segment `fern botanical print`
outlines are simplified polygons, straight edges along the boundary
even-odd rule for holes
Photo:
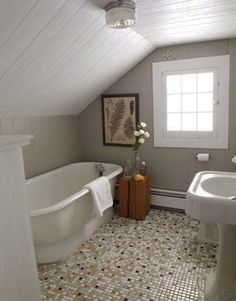
[[[114,107],[112,113],[111,118],[109,122],[109,126],[111,135],[111,141],[110,141],[112,144],[112,141],[120,126],[125,113],[125,106],[124,99],[119,99],[114,105]]]
[[[131,139],[133,136],[134,129],[135,129],[133,121],[130,115],[126,120],[124,124],[124,132],[127,138]]]
[[[133,133],[136,126],[138,122],[138,94],[122,94],[117,95],[103,95],[102,98],[103,127],[103,139],[105,145],[118,145],[131,146],[134,142],[134,138]]]

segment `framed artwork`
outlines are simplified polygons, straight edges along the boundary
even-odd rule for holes
[[[139,109],[139,94],[118,94],[116,95],[102,95],[102,106],[103,128],[103,145],[131,146],[135,142],[135,138],[133,134],[139,121],[138,119]]]

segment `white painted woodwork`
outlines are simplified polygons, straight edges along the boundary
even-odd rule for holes
[[[30,223],[28,206],[25,199],[25,180],[21,146],[29,143],[32,136],[1,136],[0,139],[0,225],[0,239],[1,243],[0,254],[0,300],[7,301],[37,301],[41,300],[35,255]]]
[[[6,32],[0,40],[0,117],[52,116],[50,115],[77,114],[111,84],[111,78],[116,80],[142,58],[153,50],[154,46],[134,31],[130,29],[118,31],[107,28],[105,24],[104,11],[87,0],[75,0],[29,1],[25,0],[18,13],[14,12],[15,18],[14,26],[7,22]],[[121,51],[127,63],[123,65],[123,72],[117,70],[120,65],[116,60]],[[11,13],[9,6],[15,7],[17,4],[6,1],[2,4],[2,9]],[[133,40],[135,36],[140,40],[136,53],[132,51],[133,45]],[[95,84],[89,86],[86,78],[86,85],[81,85],[83,77],[91,79]],[[96,85],[96,75],[98,71],[103,74],[103,78]],[[105,58],[111,53],[109,60]],[[92,73],[95,66],[97,71]]]
[[[36,0],[24,0],[20,1],[16,0],[10,0],[6,1],[1,1],[0,4],[0,28],[5,30],[0,30],[0,45],[2,46],[13,32],[14,32],[19,24],[27,15],[34,6],[38,1]]]
[[[200,58],[196,58],[180,60],[159,62],[155,62],[152,64],[153,68],[153,109],[154,131],[154,146],[157,147],[191,148],[228,149],[229,108],[229,84],[230,62],[230,55],[220,55]],[[213,118],[214,122],[212,131],[187,131],[169,131],[165,125],[167,122],[167,108],[166,110],[167,97],[166,78],[167,74],[182,74],[187,71],[188,72],[195,73],[202,72],[202,70],[214,72],[214,81],[213,88],[214,94],[213,98],[217,100],[213,102]]]
[[[87,95],[91,99],[97,98],[96,97],[95,91],[91,90],[90,85],[95,85],[97,85],[101,95],[106,88],[103,81],[103,77],[109,72],[109,64],[105,68],[101,68],[101,65],[106,63],[102,61],[96,65],[88,74],[82,78],[80,82],[78,82],[77,87],[78,91],[82,91],[80,94],[81,103],[76,102],[78,97],[75,93],[73,97],[74,103],[74,110],[81,112],[87,106],[86,99]],[[116,66],[116,74],[110,77],[109,82],[111,87],[117,80],[117,75],[119,78],[125,75],[128,70],[127,67],[127,63],[132,68],[141,60],[146,56],[146,52],[150,45],[147,45],[140,46],[140,37],[135,36],[131,43],[130,50],[130,54],[134,54],[132,59],[125,57],[125,53],[122,51],[116,56],[116,60],[113,62]],[[64,114],[67,114],[66,107],[67,106],[63,106],[65,107]],[[95,74],[96,77],[91,78],[91,74]],[[88,81],[91,84],[87,86]],[[83,90],[80,88],[85,87]]]
[[[106,27],[105,22],[105,13],[102,8],[109,0],[20,0],[2,0],[0,6],[0,117],[14,117],[47,116],[69,114],[78,114],[95,99],[155,48],[160,46],[208,40],[236,37],[236,0],[210,0],[206,1],[192,0],[185,1],[181,0],[136,0],[138,19],[137,23],[132,29],[120,30],[113,30]]]
[[[193,0],[184,1],[180,0],[161,0],[157,1],[151,0],[137,0],[137,5],[138,21],[134,28],[138,33],[157,46],[160,46],[192,42],[235,37],[236,33],[236,2],[233,0],[209,0],[205,1]]]
[[[155,195],[151,195],[151,205],[161,207],[175,209],[185,210],[186,201],[185,198],[172,197],[168,196]]]

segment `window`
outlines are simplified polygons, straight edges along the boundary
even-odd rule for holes
[[[193,70],[189,73],[165,74],[164,84],[166,82],[166,103],[167,131],[213,131],[213,110],[214,88],[213,80],[214,76],[214,71],[197,72]]]
[[[154,145],[164,147],[186,147],[209,148],[228,148],[228,110],[229,76],[229,56],[222,56],[163,62],[153,63],[153,89],[154,111]]]

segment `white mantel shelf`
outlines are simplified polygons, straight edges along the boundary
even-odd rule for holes
[[[31,135],[1,135],[0,138],[0,150],[4,149],[13,148],[19,146],[21,146],[26,145],[30,143],[30,140],[34,137]]]

